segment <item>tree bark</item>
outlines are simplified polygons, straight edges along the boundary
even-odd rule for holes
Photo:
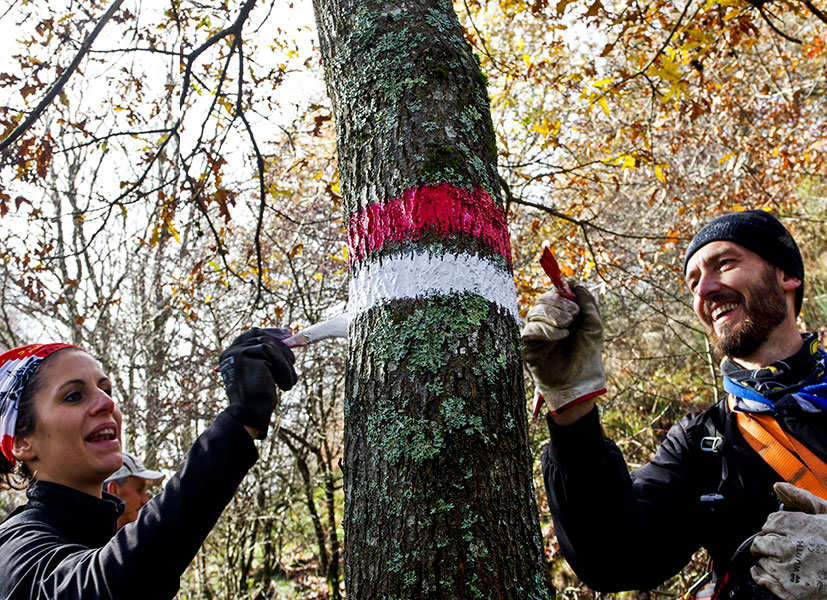
[[[345,489],[345,584],[350,600],[393,598],[485,598],[544,599],[554,595],[545,563],[532,478],[514,287],[506,221],[497,183],[496,148],[484,77],[465,39],[451,2],[444,0],[314,0],[326,79],[335,114],[351,274],[349,310],[351,314],[345,407],[344,485]]]

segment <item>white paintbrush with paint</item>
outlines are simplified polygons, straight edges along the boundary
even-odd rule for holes
[[[289,347],[299,347],[325,339],[348,336],[348,328],[350,320],[350,316],[347,312],[343,312],[327,320],[317,323],[297,332],[289,337],[282,339],[283,343]]]

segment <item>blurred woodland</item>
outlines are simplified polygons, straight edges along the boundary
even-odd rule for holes
[[[333,314],[346,303],[348,275],[334,130],[309,0],[171,1],[159,9],[137,1],[11,0],[0,11],[3,64],[0,68],[0,347],[59,339],[76,343],[98,358],[114,383],[125,422],[125,446],[152,467],[172,473],[190,445],[226,402],[214,363],[221,349],[247,326],[302,328]],[[807,273],[801,327],[823,333],[827,317],[827,5],[823,0],[584,0],[458,0],[453,5],[487,78],[521,312],[549,285],[536,260],[544,243],[552,247],[565,271],[598,291],[607,332],[605,356],[610,392],[601,402],[606,430],[634,466],[646,462],[673,422],[718,400],[717,366],[692,315],[682,277],[682,250],[700,223],[737,208],[764,208],[779,214],[800,242]],[[261,457],[181,583],[182,599],[343,598],[341,452],[346,343],[333,339],[296,351],[300,384],[282,396],[277,427],[260,449]],[[544,421],[531,421],[529,431],[546,553],[559,598],[678,598],[707,566],[702,552],[682,573],[656,590],[613,595],[592,593],[573,575],[557,549],[540,476],[538,458],[548,436]],[[21,500],[20,492],[0,490],[0,517]],[[97,26],[101,32],[91,45],[84,43]],[[526,411],[534,396],[527,384]]]

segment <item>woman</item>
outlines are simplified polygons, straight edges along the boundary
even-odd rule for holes
[[[277,339],[255,328],[239,336],[221,356],[219,365],[230,404],[195,442],[178,473],[139,513],[138,520],[114,532],[122,506],[118,498],[101,491],[102,481],[121,466],[121,415],[111,396],[111,383],[94,359],[76,346],[56,344],[26,346],[0,354],[0,473],[8,481],[12,471],[31,479],[27,492],[28,504],[17,509],[0,526],[0,600],[126,599],[131,598],[153,599],[174,598],[181,576],[258,455],[252,440],[264,438],[276,400],[275,385],[286,391],[296,382],[293,353]]]

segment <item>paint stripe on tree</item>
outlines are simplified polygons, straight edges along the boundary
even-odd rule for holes
[[[390,301],[439,295],[475,294],[503,308],[519,322],[515,286],[511,273],[476,255],[458,254],[432,254],[414,253],[396,257],[384,257],[379,260],[365,263],[351,276],[349,291],[349,310],[353,316]]]
[[[371,204],[347,220],[347,240],[350,264],[354,264],[373,252],[390,244],[415,241],[427,234],[435,234],[443,239],[466,234],[505,258],[511,268],[511,254],[509,234],[504,212],[481,187],[471,190],[444,183],[407,189],[401,196],[383,204]]]

